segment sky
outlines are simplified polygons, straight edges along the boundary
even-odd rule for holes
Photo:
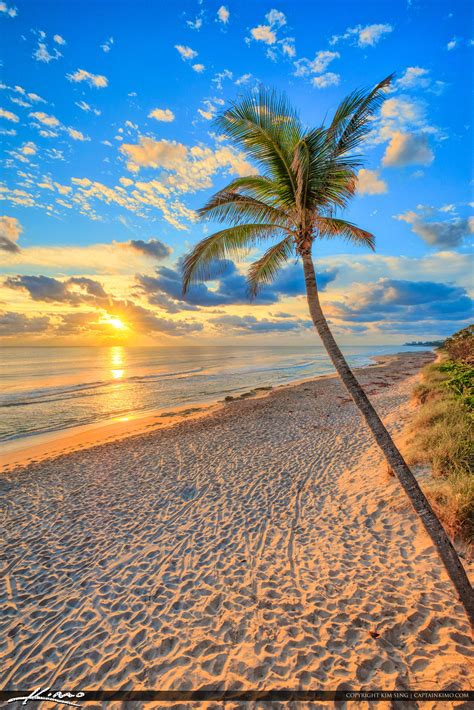
[[[233,178],[254,173],[256,165],[218,133],[212,119],[232,100],[262,84],[285,93],[309,128],[330,120],[340,100],[356,88],[370,87],[392,72],[397,72],[362,149],[366,164],[359,170],[357,194],[343,216],[376,235],[376,253],[336,240],[315,242],[314,253],[323,307],[338,341],[347,344],[388,344],[443,337],[469,324],[472,318],[472,120],[472,4],[467,0],[335,0],[331,2],[266,0],[163,2],[108,0],[0,0],[1,63],[0,120],[2,173],[0,184],[0,334],[3,345],[92,345],[311,344],[317,340],[308,315],[301,264],[291,261],[253,303],[248,299],[244,273],[259,250],[225,264],[218,278],[192,288],[184,301],[181,292],[181,258],[214,227],[197,221],[195,210]]]

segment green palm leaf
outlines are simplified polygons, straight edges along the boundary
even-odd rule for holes
[[[234,225],[241,224],[245,221],[250,221],[256,223],[263,223],[263,222],[275,224],[282,223],[286,227],[289,220],[286,212],[253,197],[226,190],[222,190],[214,195],[198,212],[199,218],[204,219],[222,222],[227,221]]]
[[[363,245],[368,246],[373,252],[375,249],[375,239],[374,235],[358,227],[352,223],[345,220],[331,217],[318,217],[316,220],[316,226],[319,232],[320,236],[330,238],[337,236],[341,237],[348,241],[358,245]]]
[[[293,238],[290,235],[266,251],[262,257],[251,265],[248,274],[247,279],[249,287],[249,292],[252,298],[256,296],[259,289],[263,284],[271,283],[279,270],[288,259],[295,255],[295,247]]]
[[[269,177],[278,180],[292,193],[296,193],[296,181],[291,166],[294,148],[302,136],[302,128],[298,116],[285,97],[262,87],[256,92],[251,92],[232,105],[215,120],[216,125],[235,145],[244,149],[250,158],[256,161]]]
[[[223,230],[201,240],[185,258],[183,265],[183,295],[187,292],[191,283],[207,280],[218,271],[219,261],[228,258],[237,258],[249,250],[262,240],[279,234],[284,228],[278,227],[273,224],[254,224],[236,226]]]

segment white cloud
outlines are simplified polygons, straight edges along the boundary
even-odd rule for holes
[[[438,95],[442,93],[446,85],[445,82],[438,80],[435,81],[431,78],[429,70],[421,67],[416,66],[414,67],[408,67],[399,79],[395,83],[392,90],[402,89],[403,90],[426,89],[431,93]]]
[[[197,17],[194,21],[190,20],[186,21],[187,26],[194,30],[199,31],[202,26],[203,22],[202,17]]]
[[[276,35],[269,26],[265,25],[260,25],[251,29],[251,34],[254,39],[265,43],[271,45],[276,42]]]
[[[197,73],[201,73],[205,70],[205,66],[204,65],[200,63],[197,63],[192,65],[192,69]]]
[[[77,83],[84,82],[88,83],[91,87],[100,88],[104,88],[108,86],[108,80],[105,76],[101,75],[96,75],[82,69],[78,69],[77,71],[71,74],[66,75],[69,81]]]
[[[106,53],[110,52],[111,48],[114,43],[114,41],[113,37],[109,37],[101,46],[100,44],[101,49]]]
[[[434,154],[429,145],[428,138],[424,133],[403,133],[398,131],[393,134],[388,145],[383,158],[383,165],[389,167],[404,167],[410,165],[430,165],[434,159]]]
[[[55,34],[53,37],[54,42],[55,42],[60,45],[65,45],[66,43],[65,39],[60,35],[59,34]]]
[[[400,78],[396,82],[398,86],[404,89],[415,88],[425,88],[430,84],[429,74],[429,70],[421,67],[408,67]]]
[[[198,56],[198,52],[197,52],[188,46],[180,45],[175,45],[175,47],[184,61],[193,59]]]
[[[174,121],[175,117],[174,113],[170,109],[166,109],[154,108],[148,115],[149,118],[153,118],[158,121],[166,122],[170,122]]]
[[[6,3],[6,2],[1,1],[0,4],[0,13],[6,14],[7,15],[12,18],[14,18],[17,14],[17,8],[13,7],[14,6],[8,7]]]
[[[50,53],[45,43],[39,41],[37,49],[33,53],[33,58],[37,61],[48,63],[53,60],[57,60],[63,55],[55,48],[53,48],[53,53]]]
[[[353,28],[348,28],[343,35],[334,35],[329,42],[329,44],[333,45],[342,40],[354,40],[356,44],[360,47],[375,46],[383,36],[392,32],[394,28],[389,24],[372,24],[364,27],[360,25]]]
[[[316,53],[314,60],[310,60],[306,58],[302,58],[295,62],[295,67],[296,69],[295,74],[298,76],[306,76],[313,73],[322,73],[333,60],[340,57],[339,52],[321,51]]]
[[[385,181],[379,177],[379,170],[360,169],[357,176],[358,180],[357,190],[360,195],[368,194],[370,195],[377,194],[383,194],[387,192],[387,185]]]
[[[28,115],[41,123],[49,127],[57,127],[60,125],[60,121],[54,116],[47,114],[43,112],[32,112]]]
[[[328,72],[318,76],[314,76],[311,81],[314,86],[319,89],[326,88],[330,86],[338,85],[341,77],[337,74],[332,72]]]
[[[31,141],[26,143],[20,148],[21,152],[25,155],[35,155],[37,152],[37,147],[35,143]]]
[[[0,216],[0,250],[12,253],[16,253],[20,252],[17,242],[22,231],[22,227],[18,219],[7,216]]]
[[[75,103],[75,105],[79,107],[82,111],[87,112],[92,112],[97,116],[101,115],[101,111],[98,109],[93,107],[85,101],[81,100],[81,101]]]
[[[238,85],[243,85],[247,83],[252,78],[252,74],[248,73],[245,73],[237,79],[236,78],[235,84]]]
[[[286,18],[283,12],[273,9],[267,13],[266,18],[269,24],[278,28],[283,27],[286,23]]]
[[[217,16],[219,21],[224,24],[227,24],[229,20],[230,14],[229,10],[223,5],[218,9],[217,14]]]
[[[446,46],[446,48],[449,52],[450,51],[456,48],[458,44],[458,40],[455,38],[454,38],[448,42]]]
[[[294,40],[291,38],[286,38],[283,40],[278,40],[277,33],[286,23],[286,19],[285,14],[272,8],[265,16],[266,24],[261,24],[250,29],[250,35],[253,40],[262,42],[267,45],[272,46],[277,43],[284,43],[286,49],[283,50],[286,55],[293,56],[292,52],[294,49],[293,44]],[[267,56],[275,61],[276,55],[273,51],[267,50]],[[251,38],[246,38],[247,44]]]
[[[80,141],[90,141],[90,137],[86,136],[80,131],[71,127],[67,127],[67,131],[69,135],[73,140]]]
[[[452,248],[459,247],[467,235],[474,233],[474,218],[461,218],[454,216],[447,220],[442,221],[429,219],[436,210],[419,205],[417,209],[421,210],[421,214],[412,210],[405,213],[393,216],[395,219],[406,222],[411,226],[412,232],[418,235],[430,246],[437,246],[441,248]],[[439,211],[446,213],[448,211],[443,206]]]
[[[12,122],[18,123],[20,119],[19,119],[18,115],[17,115],[10,111],[0,108],[0,117]]]

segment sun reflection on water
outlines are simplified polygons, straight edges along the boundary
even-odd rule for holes
[[[125,349],[121,346],[112,346],[110,349],[110,359],[111,375],[114,380],[119,380],[123,378],[125,373]]]

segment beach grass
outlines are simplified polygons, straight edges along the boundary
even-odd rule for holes
[[[429,464],[432,474],[425,491],[430,501],[452,538],[464,541],[472,549],[474,542],[474,454],[473,435],[473,396],[474,368],[463,362],[450,360],[447,351],[441,351],[438,361],[423,368],[422,381],[415,387],[414,394],[418,409],[411,426],[407,454],[410,464]]]

